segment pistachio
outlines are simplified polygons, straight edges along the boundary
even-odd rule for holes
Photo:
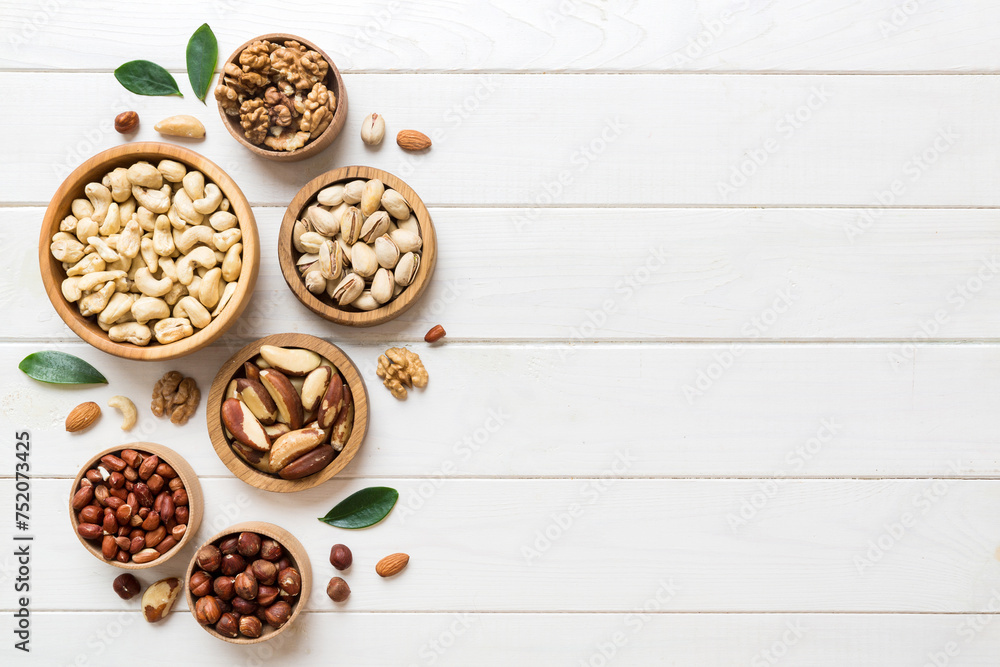
[[[373,297],[370,290],[364,290],[358,298],[349,305],[363,311],[368,311],[375,310],[383,305]]]
[[[339,220],[329,211],[319,206],[315,205],[309,207],[306,212],[305,218],[311,225],[314,231],[324,236],[333,236],[339,231],[340,227]]]
[[[374,146],[380,144],[384,137],[385,131],[385,122],[383,117],[375,112],[367,116],[363,122],[361,130],[361,137],[364,143],[370,146]]]
[[[319,233],[310,231],[311,232],[305,232],[300,238],[300,243],[306,253],[318,253],[320,247],[324,241],[324,237]]]
[[[394,277],[397,284],[405,287],[410,285],[413,281],[419,269],[420,261],[420,257],[412,252],[408,252],[402,255],[395,268]]]
[[[374,240],[374,249],[379,265],[383,267],[391,269],[395,267],[398,262],[400,255],[400,251],[387,233]]]
[[[394,218],[398,220],[404,220],[408,218],[410,214],[410,208],[404,197],[396,191],[388,188],[381,197],[381,206]]]
[[[341,306],[345,306],[354,302],[361,294],[364,289],[364,279],[354,273],[350,273],[337,285],[332,295],[337,304]]]
[[[317,195],[317,201],[324,206],[338,206],[343,202],[343,198],[345,187],[343,184],[335,184],[320,191]]]
[[[361,213],[365,216],[370,216],[377,210],[381,204],[381,199],[384,193],[384,184],[378,179],[371,179],[365,185],[363,189],[361,202],[360,203]]]
[[[362,230],[362,216],[361,211],[357,208],[352,206],[345,209],[340,220],[340,232],[344,240],[347,244],[352,245],[358,241]]]
[[[362,180],[356,180],[347,183],[342,194],[343,201],[351,205],[358,204],[361,200],[366,181]],[[84,216],[76,216],[79,217],[86,217]]]
[[[308,272],[305,276],[304,280],[307,290],[315,294],[319,294],[326,290],[327,283],[320,270],[315,269]]]
[[[389,231],[390,220],[389,216],[385,211],[379,210],[371,214],[365,221],[362,227],[360,236],[360,240],[369,244],[375,242],[373,241]]]
[[[373,276],[378,268],[378,262],[374,251],[371,246],[364,243],[357,243],[352,246],[351,261],[352,267],[355,273],[364,278],[369,278]]]
[[[391,299],[395,285],[394,275],[388,268],[380,268],[375,274],[371,287],[371,294],[374,299],[381,304],[385,304]]]
[[[392,239],[402,253],[416,251],[421,249],[422,241],[419,235],[402,229],[397,229],[389,234]]]

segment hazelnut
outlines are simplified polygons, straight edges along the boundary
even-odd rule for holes
[[[195,617],[199,624],[204,625],[211,625],[216,623],[220,618],[222,614],[219,603],[214,596],[207,595],[198,599],[195,605]]]
[[[247,558],[255,557],[261,549],[261,539],[258,534],[250,532],[243,532],[238,536],[237,550],[239,554]]]
[[[290,596],[298,596],[301,590],[301,576],[295,568],[287,567],[278,572],[278,586],[282,592]]]
[[[235,580],[233,577],[225,576],[220,576],[215,579],[213,583],[213,590],[218,597],[224,601],[228,601],[234,598],[236,594],[235,589]]]
[[[282,557],[275,561],[275,565],[279,572],[284,569],[291,566],[291,562],[290,558],[286,555],[282,556]]]
[[[272,604],[280,595],[280,589],[274,586],[266,585],[258,585],[257,603],[262,607],[266,607]]]
[[[139,115],[134,111],[126,111],[117,115],[114,122],[114,126],[116,131],[122,134],[127,134],[135,132],[138,128],[139,124]]]
[[[222,615],[215,626],[216,631],[225,637],[234,638],[239,635],[239,620],[236,614],[229,612]]]
[[[289,603],[282,601],[274,603],[265,610],[264,614],[266,622],[274,628],[279,628],[287,622],[291,614],[291,607]]]
[[[329,582],[327,588],[327,595],[335,602],[344,602],[350,595],[350,589],[346,581],[340,577],[333,577]]]
[[[262,623],[257,617],[250,615],[241,616],[239,623],[239,632],[244,636],[250,638],[259,638],[262,632]]]
[[[233,554],[237,553],[238,540],[238,536],[232,536],[222,540],[219,545],[220,552],[224,555]]]
[[[270,585],[274,584],[276,580],[278,570],[272,562],[261,559],[257,559],[251,565],[251,572],[259,584]]]
[[[125,600],[131,599],[141,591],[141,587],[135,576],[129,573],[118,576],[113,582],[113,590],[119,597]]]
[[[235,577],[235,582],[234,587],[237,596],[245,600],[251,600],[255,599],[258,593],[258,584],[253,574],[246,572],[242,572]]]
[[[221,565],[221,570],[222,574],[232,577],[241,572],[245,569],[246,565],[245,559],[238,554],[227,554],[222,556]]]
[[[241,615],[251,615],[255,613],[258,606],[256,602],[239,597],[235,597],[231,602],[232,611]]]
[[[261,544],[260,553],[260,557],[269,561],[275,561],[282,557],[283,553],[283,550],[280,544],[276,541],[272,539],[264,539]]]
[[[208,572],[214,572],[218,570],[220,566],[222,558],[219,549],[212,545],[206,545],[200,549],[196,557],[197,563],[199,567]],[[153,516],[154,512],[149,515]]]
[[[338,570],[345,570],[350,567],[353,561],[352,551],[345,545],[341,544],[337,544],[332,547],[330,555],[330,563]]]
[[[192,595],[196,597],[202,597],[211,593],[213,583],[211,575],[203,571],[197,571],[192,573],[189,582],[189,588]]]

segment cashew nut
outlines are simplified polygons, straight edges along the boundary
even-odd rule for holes
[[[108,174],[108,184],[114,201],[120,203],[124,202],[131,197],[131,183],[127,177],[128,170],[123,167],[118,167]]]
[[[213,237],[215,249],[224,253],[228,251],[232,246],[241,240],[242,234],[240,228],[232,228],[224,231],[215,233]]]
[[[124,316],[129,315],[129,319],[131,319],[130,311],[134,301],[134,295],[120,292],[116,292],[111,297],[106,307],[103,309],[98,318],[98,322],[102,327],[107,326],[109,329],[111,325],[118,323]]]
[[[183,253],[187,253],[198,244],[213,246],[213,232],[210,227],[203,225],[197,225],[188,228],[183,232],[175,243],[176,247]]]
[[[194,275],[194,267],[199,266],[210,268],[214,267],[218,262],[214,250],[206,246],[201,246],[194,249],[189,253],[180,257],[176,264],[178,281],[182,284],[188,285],[192,282]]]
[[[163,178],[161,172],[147,162],[141,161],[130,166],[127,170],[127,175],[128,179],[132,185],[147,188],[160,189],[163,183]]]
[[[193,294],[196,293],[200,302],[207,308],[213,308],[218,302],[220,296],[223,283],[223,272],[221,268],[216,267],[208,271],[202,279],[197,292],[190,290]]]
[[[104,310],[116,289],[114,282],[109,282],[99,290],[85,295],[79,300],[80,313],[85,317],[98,314]]]
[[[159,267],[164,276],[168,277],[175,282],[177,281],[177,274],[175,262],[171,257],[162,257],[159,261]]]
[[[175,305],[181,298],[189,293],[189,289],[185,286],[177,282],[175,282],[169,292],[163,296],[163,300],[170,306]]]
[[[164,344],[175,342],[193,334],[193,328],[191,324],[187,319],[179,318],[166,318],[158,321],[154,326],[154,335],[159,343]]]
[[[169,257],[175,252],[175,245],[172,234],[170,221],[167,216],[161,214],[157,216],[153,233],[152,243],[154,251],[161,257]]]
[[[243,243],[236,243],[229,248],[222,262],[221,269],[221,275],[224,280],[230,282],[234,282],[238,279],[242,269],[242,255]]]
[[[173,281],[168,277],[157,280],[154,278],[147,267],[143,267],[136,272],[135,279],[135,284],[141,293],[147,296],[159,297],[168,293],[173,285]]]
[[[170,316],[170,308],[166,302],[161,298],[149,296],[142,296],[135,301],[131,306],[130,311],[135,320],[141,324],[146,324],[149,320],[162,319]]]
[[[87,239],[98,234],[99,232],[99,223],[88,217],[80,218],[75,229],[75,234],[81,243],[87,243]]]
[[[76,276],[72,277],[68,277],[61,282],[61,291],[64,297],[71,302],[76,302],[82,297],[82,291],[78,285],[81,277]]]
[[[128,221],[117,242],[117,252],[122,256],[130,259],[137,256],[140,250],[141,240],[141,231],[139,224],[135,219]]]
[[[137,419],[137,409],[133,402],[127,397],[121,395],[117,395],[108,400],[108,406],[119,410],[122,414],[123,420],[121,427],[122,431],[128,431],[132,429],[136,423]]]
[[[119,212],[121,220],[125,222],[131,220],[136,212],[136,203],[129,190],[129,197],[126,201],[119,203]]]
[[[121,226],[121,222],[119,205],[112,201],[109,206],[103,222],[99,228],[99,233],[104,236],[110,236],[119,233]]]
[[[63,232],[74,232],[76,228],[78,221],[76,217],[72,215],[67,215],[60,223],[59,230]]]
[[[191,295],[181,298],[173,308],[173,318],[187,318],[193,326],[200,329],[208,325],[212,319],[210,313],[198,299]]]
[[[61,239],[55,240],[51,243],[50,248],[52,254],[59,262],[70,262],[75,263],[81,260],[84,256],[84,245],[75,238],[69,239]]]
[[[219,315],[231,299],[237,289],[238,283],[234,282],[230,282],[226,284],[218,303],[212,313],[212,317],[215,317]]]
[[[218,186],[213,183],[209,183],[204,186],[204,196],[193,200],[193,206],[196,211],[202,214],[210,214],[217,210],[222,201],[223,197],[221,190]]]
[[[203,174],[199,171],[190,171],[182,178],[182,186],[192,201],[200,199],[204,197],[205,187],[205,179]]]
[[[127,323],[114,325],[109,329],[108,334],[110,339],[115,342],[128,342],[140,346],[147,346],[152,337],[152,333],[149,327],[143,324],[136,322],[129,322]]]
[[[170,199],[168,195],[157,189],[134,185],[132,186],[132,194],[139,205],[148,209],[152,212],[159,214],[166,213],[170,207]],[[158,176],[160,172],[156,172]]]
[[[103,271],[106,267],[105,261],[95,252],[91,252],[85,256],[78,262],[67,270],[67,276],[81,276],[96,271]]]
[[[118,253],[108,245],[106,241],[97,235],[87,238],[87,243],[95,248],[96,251],[105,262],[116,262],[120,257]]]
[[[232,213],[224,211],[217,211],[209,216],[209,223],[212,228],[219,232],[227,230],[236,226],[238,222],[237,217]]]
[[[151,211],[143,206],[139,206],[136,211],[136,216],[140,226],[145,232],[153,232],[155,228],[156,215]]]
[[[204,218],[203,214],[197,211],[189,195],[182,188],[174,195],[173,202],[173,206],[177,208],[177,213],[181,219],[190,224],[199,225],[203,222]]]
[[[182,163],[172,160],[164,159],[159,164],[157,168],[165,180],[172,183],[177,183],[181,182],[187,172],[187,168]]]
[[[105,270],[90,273],[82,277],[78,283],[79,289],[86,292],[94,290],[103,283],[110,281],[114,281],[121,277],[125,277],[126,272],[118,270]]]
[[[94,206],[87,199],[79,198],[73,200],[71,206],[72,215],[79,219],[91,217],[94,213]]]
[[[143,237],[140,242],[140,254],[145,264],[151,272],[155,273],[158,269],[159,254],[155,252],[152,239],[150,238]]]
[[[106,187],[100,183],[90,183],[85,186],[84,192],[94,210],[89,217],[99,224],[103,222],[108,211],[109,206],[112,201],[111,191]]]

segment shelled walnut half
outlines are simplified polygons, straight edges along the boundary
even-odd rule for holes
[[[407,348],[397,347],[388,349],[378,360],[377,371],[378,377],[383,378],[383,384],[396,399],[404,400],[407,396],[407,387],[426,388],[429,376],[418,355]]]
[[[196,411],[200,400],[200,391],[194,379],[190,377],[186,377],[177,371],[169,371],[154,386],[152,394],[151,409],[155,416],[162,417],[169,414],[172,423],[179,425],[184,425]]]

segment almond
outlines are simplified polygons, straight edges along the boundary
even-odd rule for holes
[[[65,422],[65,429],[69,432],[77,432],[88,428],[94,424],[101,414],[101,408],[96,402],[85,402],[75,407],[68,415]]]
[[[432,143],[428,136],[416,130],[402,130],[397,135],[397,144],[405,150],[412,151],[418,151],[427,149],[431,147]]]
[[[395,553],[380,560],[376,565],[376,573],[382,577],[390,577],[397,574],[405,568],[409,560],[409,556],[404,553]]]

